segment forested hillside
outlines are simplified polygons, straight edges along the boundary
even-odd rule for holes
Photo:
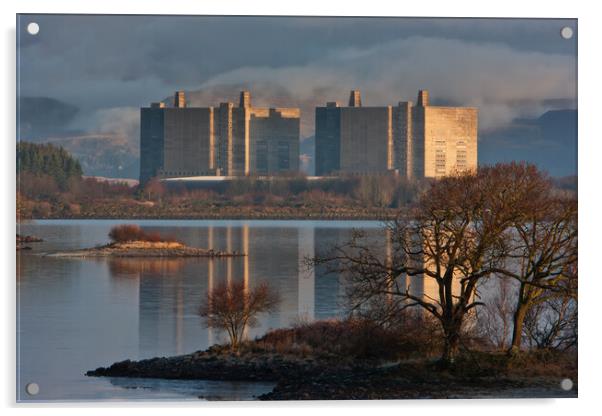
[[[64,149],[50,144],[39,144],[27,142],[17,143],[17,150],[16,154],[17,160],[17,175],[30,174],[38,177],[49,176],[61,190],[65,190],[68,184],[69,178],[80,178],[82,175],[82,169],[79,162],[75,159]]]

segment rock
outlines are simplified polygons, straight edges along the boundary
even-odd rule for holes
[[[17,244],[26,243],[44,242],[42,241],[45,241],[41,238],[34,236],[21,235],[17,233],[16,236],[16,240]]]

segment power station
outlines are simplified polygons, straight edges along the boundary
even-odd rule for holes
[[[477,143],[478,109],[470,107],[435,106],[430,104],[428,90],[419,90],[416,105],[409,101],[401,102],[394,106],[363,106],[360,91],[352,89],[347,107],[333,101],[315,109],[315,176],[394,174],[412,178],[434,178],[477,167]],[[152,103],[150,107],[141,108],[140,178],[141,184],[154,177],[161,179],[184,178],[255,176],[273,176],[299,172],[300,108],[270,108],[252,107],[250,91],[241,91],[238,107],[231,102],[225,102],[213,107],[188,107],[184,91],[177,91],[174,96],[173,107],[167,107],[164,102]]]
[[[416,106],[411,102],[400,102],[395,106],[363,107],[360,91],[352,90],[347,107],[342,107],[336,102],[328,102],[325,107],[316,107],[316,176],[343,174],[384,174],[393,172],[410,178],[441,177],[452,173],[477,167],[477,126],[478,112],[476,108],[430,106],[428,91],[420,90]]]
[[[162,102],[154,103],[149,107],[141,109],[140,178],[142,184],[154,176],[161,179],[182,177],[272,175],[299,171],[300,110],[296,108],[266,108],[252,107],[250,93],[242,90],[238,107],[231,102],[220,103],[218,107],[187,107],[184,92],[178,90],[174,97],[174,107],[168,107]]]

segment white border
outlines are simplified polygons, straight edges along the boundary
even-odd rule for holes
[[[2,404],[17,412],[16,407],[27,412],[38,411],[53,414],[80,412],[76,407],[84,407],[93,414],[101,414],[109,410],[150,414],[164,414],[167,407],[174,407],[173,403],[125,403],[47,405],[43,406],[15,405],[15,260],[13,235],[15,231],[15,151],[15,13],[96,13],[149,14],[205,14],[397,16],[486,17],[530,17],[579,18],[579,194],[581,262],[580,311],[580,349],[579,400],[513,400],[358,402],[308,402],[201,404],[177,404],[178,412],[199,414],[208,412],[234,414],[281,414],[284,410],[287,414],[296,415],[319,411],[336,412],[363,416],[372,408],[380,412],[420,412],[454,414],[507,414],[529,410],[539,413],[563,415],[600,412],[596,402],[600,389],[601,313],[599,308],[602,278],[598,272],[600,217],[600,166],[602,162],[602,136],[594,123],[599,117],[601,63],[599,46],[601,17],[592,2],[560,1],[528,2],[523,0],[473,1],[438,1],[402,2],[373,0],[354,3],[349,0],[303,1],[293,2],[256,0],[252,1],[204,2],[200,1],[160,0],[127,1],[107,0],[93,2],[22,0],[15,4],[2,3],[3,48],[2,81],[4,94],[1,113],[4,130],[1,153],[4,169],[2,184],[4,232],[2,263],[6,268],[2,277],[4,285],[2,304],[4,308],[2,354],[5,363],[1,381]]]

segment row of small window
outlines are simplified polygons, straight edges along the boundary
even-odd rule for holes
[[[211,176],[215,174],[215,172],[193,171],[160,171],[158,176]]]
[[[435,139],[434,142],[435,146],[442,147],[448,146],[447,145],[447,140],[445,140]],[[466,147],[466,142],[462,140],[456,142],[456,147]]]

